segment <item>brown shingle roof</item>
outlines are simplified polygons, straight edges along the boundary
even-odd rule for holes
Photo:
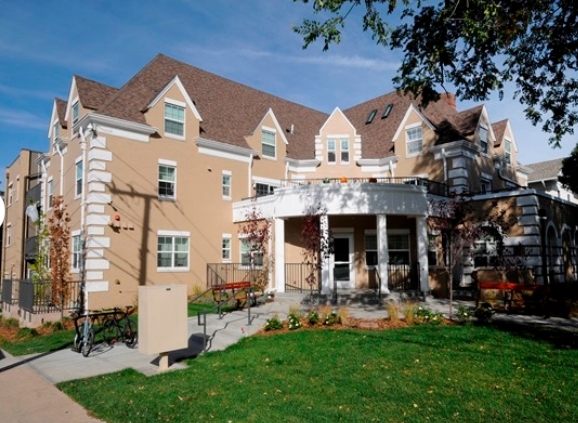
[[[77,75],[74,75],[80,103],[85,108],[93,110],[97,110],[100,106],[104,104],[106,100],[110,98],[118,89]]]
[[[496,138],[495,147],[496,147],[500,146],[503,140],[506,128],[508,123],[508,119],[504,119],[504,120],[499,121],[492,124],[492,128],[494,132]]]
[[[57,115],[59,121],[62,128],[67,128],[67,122],[65,118],[67,103],[66,101],[59,98],[55,98],[55,100]]]
[[[201,127],[201,137],[208,139],[247,148],[245,137],[253,131],[271,107],[281,127],[287,130],[294,124],[294,133],[285,132],[288,143],[288,157],[302,159],[314,157],[314,138],[329,115],[280,98],[205,71],[163,55],[159,54],[100,107],[97,113],[140,123],[146,124],[143,112],[150,103],[166,86],[175,76],[179,78],[202,118]]]
[[[539,162],[527,165],[525,166],[532,170],[528,177],[528,181],[530,182],[546,180],[557,180],[559,172],[561,171],[563,158],[560,158],[547,161]]]

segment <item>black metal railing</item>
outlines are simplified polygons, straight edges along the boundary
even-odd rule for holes
[[[18,300],[18,290],[17,292],[18,284],[13,284],[13,280],[9,279],[4,279],[2,282],[2,286],[1,297],[2,303],[9,304],[9,305],[16,304]]]
[[[420,291],[420,273],[419,262],[409,264],[402,264],[388,263],[388,285],[391,290],[404,292],[409,291]]]
[[[32,314],[47,313],[54,312],[60,310],[73,310],[78,308],[79,302],[80,285],[78,281],[73,281],[66,284],[66,287],[60,299],[57,295],[53,296],[53,291],[52,282],[48,280],[34,281],[36,280],[13,280],[12,282],[19,287],[17,299],[12,298],[12,304],[18,303],[19,308]]]
[[[257,267],[252,269],[247,264],[239,263],[209,263],[207,266],[207,276],[206,280],[207,284],[207,288],[217,285],[233,282],[247,281],[261,285],[263,278],[266,278],[267,270],[261,267]]]
[[[321,269],[315,269],[313,273],[314,280],[311,280],[311,268],[309,265],[302,263],[285,263],[285,288],[286,292],[296,292],[317,291],[320,289]]]

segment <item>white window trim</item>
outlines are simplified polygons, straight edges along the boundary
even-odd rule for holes
[[[232,235],[227,233],[223,233],[221,239],[221,259],[222,263],[231,263],[232,261]],[[223,257],[223,253],[224,249],[222,245],[224,240],[229,240],[229,249],[228,247],[229,253],[229,257],[230,258],[226,259]]]
[[[339,141],[339,147],[340,153],[339,151],[340,163],[348,166],[351,162],[351,149],[350,142],[349,138],[341,138]],[[344,151],[342,147],[343,147],[343,142],[347,142],[347,146],[348,160],[346,161],[342,160],[342,155]]]
[[[188,266],[184,267],[156,267],[157,273],[181,273],[190,271],[191,261],[191,239],[189,231],[158,230],[157,233],[157,248],[157,255],[154,259],[158,260],[158,237],[162,236],[171,237],[184,237],[188,238]]]
[[[242,241],[249,237],[248,236],[247,234],[240,234],[238,235],[239,255],[239,264],[240,264],[239,268],[244,269],[250,269],[250,264],[248,265],[243,265],[242,262]],[[262,269],[262,266],[256,265],[255,265],[254,269]],[[264,261],[265,257],[263,257]]]
[[[4,247],[10,247],[12,244],[12,223],[10,222],[9,221],[6,225],[6,246]]]
[[[178,177],[177,166],[177,162],[163,159],[159,159],[157,169],[157,195],[159,200],[166,201],[177,201],[177,181]],[[171,167],[175,169],[174,176],[175,176],[174,183],[174,194],[172,197],[168,196],[161,196],[158,190],[158,184],[161,182],[158,176],[159,166]]]
[[[82,158],[83,157],[78,157],[75,161],[75,165],[74,170],[75,168],[74,183],[74,198],[77,199],[81,197],[84,189],[84,164]],[[77,167],[80,162],[81,166],[81,180],[80,178],[81,184],[81,190],[79,194],[77,191],[77,187],[78,181],[76,171],[77,173]]]
[[[78,274],[80,271],[80,265],[77,269],[73,267],[74,263],[74,253],[75,255],[74,246],[74,237],[80,237],[82,231],[78,230],[73,230],[70,234],[70,243],[71,241],[70,250],[70,273],[74,274]],[[80,254],[82,255],[82,245],[81,248]],[[81,256],[80,259],[82,258]]]
[[[222,199],[225,200],[231,200],[232,198],[232,172],[227,170],[223,170],[222,172],[221,181],[221,189]],[[229,195],[224,195],[223,193],[223,189],[225,186],[223,179],[224,175],[229,177],[229,186],[228,184],[229,191]]]
[[[417,123],[416,123],[405,126],[404,131],[405,137],[406,157],[410,158],[411,157],[415,157],[419,156],[423,154],[424,146],[424,136],[422,124],[423,123],[419,122]],[[409,151],[408,144],[409,146],[407,131],[418,127],[421,128],[421,142],[422,146],[420,151],[415,153],[409,153]]]
[[[187,110],[186,103],[176,100],[168,98],[165,98],[163,105],[163,127],[164,137],[168,138],[181,141],[185,141],[186,129],[186,118]],[[165,121],[167,120],[165,108],[166,103],[177,107],[181,107],[184,109],[183,120],[183,134],[182,136],[175,134],[170,133],[165,131]]]
[[[13,182],[10,182],[8,186],[7,201],[7,205],[8,207],[12,205],[14,202],[14,186]]]
[[[260,156],[264,159],[271,160],[276,160],[277,158],[277,130],[274,128],[269,127],[265,126],[261,126],[261,152]],[[274,145],[273,145],[275,152],[275,156],[267,156],[262,153],[263,137],[263,132],[266,132],[264,131],[268,132],[273,133],[274,137]],[[271,144],[266,144],[269,145]]]
[[[327,144],[326,142],[327,148],[326,150],[327,154],[327,164],[331,166],[333,166],[337,164],[337,139],[332,137],[328,137],[327,140]],[[334,155],[334,160],[332,161],[329,160],[329,154],[331,151]],[[329,144],[331,141],[334,145],[333,149],[330,149]]]
[[[51,210],[52,208],[52,204],[51,197],[54,198],[54,186],[53,177],[51,177],[47,180],[46,193],[46,199],[47,203],[46,210]]]
[[[365,241],[367,240],[365,238],[369,235],[377,236],[377,230],[370,229],[372,230],[365,230],[364,235],[364,240],[363,238],[364,244],[364,254],[368,253],[367,252],[366,245]],[[379,264],[375,265],[367,265],[367,258],[365,255],[364,265],[367,270],[374,270],[378,268]],[[376,251],[378,255],[378,260],[379,258],[379,245],[378,245],[375,251]],[[374,250],[369,250],[372,251]]]
[[[489,156],[491,154],[490,147],[490,134],[488,126],[484,124],[480,124],[478,128],[478,137],[480,145],[480,153],[485,156]],[[480,130],[482,129],[486,131],[486,140],[485,142],[487,151],[484,152],[482,149],[482,140],[480,134]]]

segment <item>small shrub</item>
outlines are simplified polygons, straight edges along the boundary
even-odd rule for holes
[[[275,330],[279,330],[283,328],[283,324],[276,314],[272,318],[268,319],[267,320],[264,326],[265,331]]]
[[[473,315],[472,310],[468,307],[462,306],[458,306],[458,308],[456,312],[456,317],[459,323],[466,323],[470,322]]]
[[[486,302],[484,302],[480,304],[479,305],[474,312],[474,316],[481,322],[485,323],[490,321],[492,317],[495,313],[495,311],[490,303]]]
[[[24,327],[19,329],[16,335],[16,338],[20,339],[27,338],[31,338],[39,336],[39,334],[37,330],[33,328]]]
[[[4,319],[3,322],[4,326],[8,327],[9,328],[18,328],[20,327],[19,320],[16,318],[6,318],[8,319]]]
[[[319,323],[320,319],[319,313],[315,310],[311,310],[306,317],[309,324],[313,326],[317,325]]]
[[[324,321],[324,325],[329,326],[335,325],[335,324],[339,323],[339,317],[336,311],[331,311],[330,313],[325,315]]]
[[[413,302],[404,302],[403,305],[403,311],[405,318],[405,320],[408,325],[412,326],[416,323],[415,318],[416,313],[418,306]]]
[[[400,308],[398,303],[392,300],[385,302],[385,304],[389,320],[392,322],[398,322],[400,319]]]
[[[333,311],[331,306],[326,304],[320,307],[319,310],[320,319],[323,321],[327,320],[326,319],[326,316],[330,315],[332,312]]]
[[[426,308],[419,306],[416,310],[414,315],[415,319],[418,324],[424,324],[435,325],[443,323],[443,317],[442,313],[432,311]]]
[[[349,309],[343,306],[338,308],[337,313],[338,320],[341,324],[346,325],[348,325],[350,316]]]
[[[288,316],[288,328],[291,330],[299,329],[302,325],[301,322],[300,317],[298,314],[290,313]]]

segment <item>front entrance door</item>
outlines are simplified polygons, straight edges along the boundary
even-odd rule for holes
[[[334,234],[334,249],[333,258],[332,287],[334,286],[334,281],[337,285],[337,288],[342,289],[351,289],[355,287],[354,255],[353,238],[353,234]]]

